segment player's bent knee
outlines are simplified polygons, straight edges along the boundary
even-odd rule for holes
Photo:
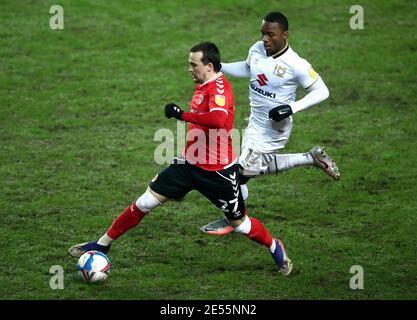
[[[148,190],[146,190],[146,192],[136,200],[136,205],[142,212],[147,213],[149,212],[153,209],[161,204],[161,202]]]

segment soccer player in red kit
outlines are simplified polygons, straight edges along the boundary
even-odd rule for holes
[[[78,257],[87,251],[96,250],[107,254],[113,241],[117,239],[128,230],[138,225],[146,214],[158,206],[171,199],[182,199],[190,191],[197,190],[223,211],[230,224],[237,233],[244,234],[250,239],[268,248],[281,273],[286,276],[290,274],[292,269],[292,261],[288,258],[281,240],[273,238],[263,224],[258,220],[247,215],[238,180],[239,174],[237,159],[232,148],[231,131],[233,127],[234,113],[234,101],[233,94],[230,84],[220,71],[221,67],[219,50],[213,43],[203,42],[191,48],[189,56],[189,70],[196,85],[189,112],[184,111],[177,105],[172,103],[165,105],[165,114],[167,118],[175,118],[189,123],[186,146],[182,155],[174,160],[169,166],[156,175],[143,195],[130,205],[115,219],[110,227],[102,237],[95,241],[75,245],[69,249],[69,254],[74,257]]]

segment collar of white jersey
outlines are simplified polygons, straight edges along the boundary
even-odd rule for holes
[[[283,49],[282,49],[278,52],[271,56],[269,57],[272,57],[274,59],[279,57],[285,53],[289,48],[288,40],[287,42],[286,40],[286,44]]]
[[[218,74],[213,78],[200,85],[201,86],[207,85],[206,84],[216,80],[224,74],[222,72],[218,72],[220,73],[216,73]]]

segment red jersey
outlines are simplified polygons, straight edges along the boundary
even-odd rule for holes
[[[220,72],[216,78],[205,83],[196,85],[190,108],[190,112],[184,112],[182,116],[183,120],[189,122],[187,137],[187,143],[184,152],[186,158],[189,163],[194,164],[205,170],[212,171],[223,170],[236,162],[236,156],[233,150],[231,137],[234,118],[234,99],[232,90],[229,82]]]

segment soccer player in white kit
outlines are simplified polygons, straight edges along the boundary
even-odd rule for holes
[[[263,174],[269,174],[288,170],[295,167],[312,165],[320,168],[335,180],[339,179],[340,174],[335,162],[327,154],[322,147],[316,146],[306,153],[290,154],[278,154],[279,150],[284,148],[290,136],[293,122],[292,115],[306,109],[327,99],[329,95],[328,89],[322,79],[307,60],[300,57],[288,44],[288,20],[281,12],[271,12],[264,17],[261,25],[262,40],[255,43],[250,49],[246,60],[232,63],[222,63],[222,72],[233,76],[250,78],[249,85],[249,96],[251,111],[248,125],[243,138],[241,154],[239,158],[241,190],[245,201],[248,196],[248,191],[246,183],[250,178]],[[220,219],[203,226],[202,231],[211,234],[225,234],[230,232],[234,229],[229,226],[227,219]],[[308,93],[301,99],[296,101],[296,89],[300,84]]]

